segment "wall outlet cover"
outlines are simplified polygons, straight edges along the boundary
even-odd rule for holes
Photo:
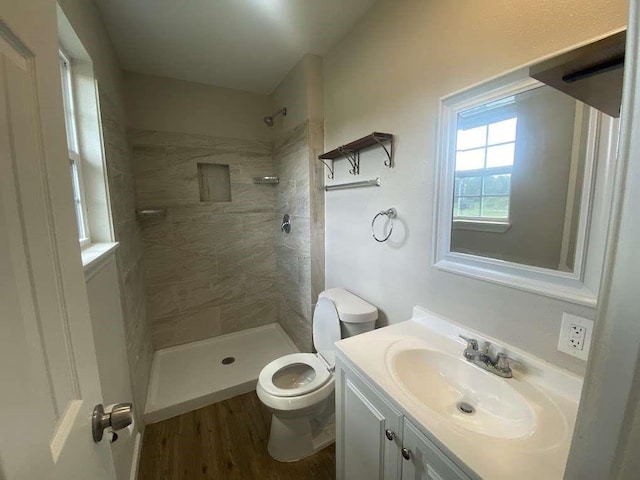
[[[558,350],[586,361],[589,353],[593,330],[594,321],[573,314],[563,313],[558,345]]]
[[[575,323],[571,323],[569,327],[569,334],[568,341],[569,345],[572,349],[583,350],[584,348],[584,343],[586,336],[586,328]]]

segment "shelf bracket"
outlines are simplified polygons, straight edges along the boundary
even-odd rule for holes
[[[327,177],[332,180],[334,179],[334,173],[333,164],[333,160],[331,161],[332,165],[331,166],[326,162],[323,159],[319,158],[320,161],[328,168],[330,173],[329,173]]]
[[[389,167],[387,168],[392,168],[393,164],[392,157],[393,159],[393,139],[390,140],[390,149],[386,149],[388,148],[384,145],[384,141],[379,140],[375,135],[373,135],[373,139],[383,148],[388,158],[388,160],[384,162],[384,166]]]
[[[357,175],[361,172],[359,172],[360,165],[359,150],[351,151],[353,150],[348,150],[341,146],[339,149],[340,153],[345,156],[351,165],[352,169],[348,172],[353,175]]]
[[[336,160],[348,159],[351,169],[347,171],[353,175],[360,175],[360,152],[373,146],[381,146],[388,158],[384,162],[385,167],[392,168],[394,163],[393,158],[394,152],[393,135],[388,133],[374,132],[373,133],[341,146],[320,155],[317,158],[323,162],[330,172],[328,178],[333,180],[335,171],[334,166]],[[390,146],[385,146],[386,142],[390,142]],[[324,160],[331,160],[330,164]]]

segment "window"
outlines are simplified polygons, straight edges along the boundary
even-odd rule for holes
[[[481,112],[472,112],[467,116],[459,119],[456,142],[453,214],[454,220],[498,222],[505,223],[509,221],[511,175],[514,162],[516,140],[517,118],[511,109],[493,105],[489,110],[485,109]]]
[[[60,49],[59,54],[60,67],[62,82],[65,122],[67,136],[68,152],[72,182],[74,207],[78,228],[78,233],[80,244],[84,247],[90,243],[90,239],[84,194],[82,175],[82,162],[80,154],[77,125],[75,112],[73,78],[71,63],[68,56]]]

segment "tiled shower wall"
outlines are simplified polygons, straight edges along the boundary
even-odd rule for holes
[[[266,142],[134,129],[128,132],[134,159],[137,209],[166,209],[166,217],[141,222],[144,247],[144,259],[154,348],[158,349],[271,323],[277,322],[275,234],[278,230],[274,214],[277,185],[253,184],[252,177],[274,175],[271,142]],[[200,202],[197,163],[209,163],[229,165],[231,186],[231,202]]]
[[[278,322],[302,351],[312,351],[312,310],[318,295],[324,288],[324,197],[322,189],[324,175],[322,163],[316,159],[323,146],[323,130],[321,122],[307,121],[280,135],[274,146],[274,161],[280,180],[276,195],[276,215],[279,226],[285,213],[291,216],[291,233],[287,234],[278,231],[275,245],[277,273]]]
[[[318,156],[324,152],[324,122],[310,120],[308,124],[309,165],[310,179],[310,208],[311,220],[310,224],[311,272],[311,295],[312,305],[314,309],[318,296],[325,288],[325,202],[324,181],[329,172],[323,163],[318,160]]]
[[[124,126],[119,119],[123,117],[106,94],[100,93],[100,107],[109,186],[112,215],[116,240],[120,243],[116,253],[124,311],[126,344],[136,412],[143,412],[145,404],[153,354],[151,331],[147,321],[147,304],[144,274],[142,266],[142,244],[139,225],[135,217],[135,201],[134,180],[130,151]]]

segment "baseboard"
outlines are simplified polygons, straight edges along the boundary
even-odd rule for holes
[[[137,480],[138,474],[139,464],[142,446],[142,442],[144,433],[144,429],[142,432],[138,432],[135,439],[134,449],[130,475],[130,480]]]

